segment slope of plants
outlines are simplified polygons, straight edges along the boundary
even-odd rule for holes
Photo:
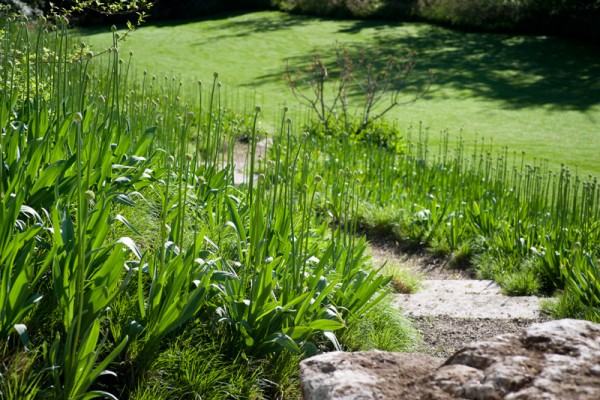
[[[179,79],[144,74],[139,80],[130,73],[131,55],[124,54],[119,47],[124,34],[113,29],[110,47],[99,54],[70,38],[65,20],[32,22],[5,14],[1,15],[0,140],[0,275],[1,398],[10,399],[45,398],[224,398],[293,398],[298,357],[331,348],[342,348],[338,335],[360,320],[375,318],[373,306],[386,295],[388,278],[369,268],[364,241],[348,226],[330,229],[331,217],[313,213],[314,199],[324,197],[327,183],[308,170],[311,147],[292,139],[292,125],[283,112],[277,162],[272,162],[265,173],[241,186],[233,185],[233,144],[240,135],[250,136],[248,176],[255,177],[255,144],[262,131],[258,129],[259,107],[244,115],[224,109],[217,73],[211,83],[200,83],[185,96]],[[356,209],[351,187],[341,184],[332,203],[349,216]],[[389,345],[407,349],[415,337],[405,323],[388,326],[400,340]]]
[[[293,398],[298,395],[295,374],[299,358],[334,348],[408,349],[415,337],[403,319],[390,311],[386,298],[389,278],[370,268],[361,231],[394,238],[405,247],[427,247],[437,254],[452,253],[456,265],[474,265],[482,276],[493,277],[514,293],[560,293],[556,314],[599,320],[600,288],[597,260],[600,255],[600,188],[596,179],[581,180],[565,167],[555,174],[542,162],[529,165],[522,156],[504,149],[498,154],[484,144],[450,146],[447,140],[431,148],[425,131],[413,131],[405,146],[391,149],[374,140],[355,141],[347,136],[299,134],[285,107],[272,137],[268,160],[258,160],[255,144],[267,135],[259,120],[262,110],[244,103],[245,113],[231,111],[216,73],[210,81],[190,86],[173,77],[132,72],[132,56],[120,48],[125,33],[113,29],[108,50],[96,51],[71,39],[65,20],[32,22],[3,14],[0,83],[0,275],[1,398],[11,399],[58,398]],[[239,136],[249,140],[246,184],[234,185],[233,151]]]
[[[559,173],[549,171],[546,163],[528,164],[521,153],[495,152],[482,142],[470,152],[462,143],[455,147],[447,143],[431,148],[424,133],[417,131],[409,138],[406,151],[398,153],[375,143],[353,143],[344,136],[326,142],[311,140],[311,170],[319,172],[326,182],[333,182],[344,171],[352,171],[356,184],[353,194],[356,199],[357,213],[345,215],[343,206],[336,206],[335,197],[340,185],[333,183],[326,188],[332,193],[320,206],[332,213],[337,221],[358,226],[360,231],[372,236],[394,240],[407,250],[426,249],[434,255],[451,257],[451,262],[455,267],[472,269],[480,278],[495,279],[509,295],[559,294],[559,301],[550,308],[556,317],[575,317],[600,321],[600,274],[598,266],[600,255],[600,185],[595,177],[584,179],[574,174],[564,165]]]

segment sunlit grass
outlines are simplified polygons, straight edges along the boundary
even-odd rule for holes
[[[593,46],[556,38],[458,32],[425,24],[389,22],[333,21],[297,16],[276,12],[259,13],[223,15],[200,21],[180,21],[142,27],[132,34],[123,48],[135,52],[135,68],[139,74],[143,69],[182,77],[185,82],[211,78],[212,71],[219,71],[227,91],[227,102],[243,107],[254,101],[264,106],[268,125],[273,123],[281,105],[296,106],[296,102],[283,83],[284,60],[289,58],[292,66],[302,67],[316,51],[326,58],[333,56],[335,42],[351,49],[377,47],[402,52],[413,50],[419,53],[416,77],[429,68],[437,72],[437,79],[426,98],[407,106],[396,109],[390,117],[404,130],[423,124],[431,133],[432,146],[440,142],[439,132],[448,130],[453,141],[461,135],[469,146],[482,137],[497,148],[508,146],[511,151],[526,151],[528,159],[547,159],[556,171],[563,162],[583,175],[600,175],[600,166],[595,159],[600,150],[600,141],[596,140],[600,118],[600,83],[594,78],[600,74],[600,56]],[[105,43],[107,34],[87,31],[84,40],[98,44]]]

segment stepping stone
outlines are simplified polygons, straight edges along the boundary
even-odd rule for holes
[[[402,294],[396,295],[393,304],[400,309],[407,316],[423,317],[443,315],[454,318],[480,318],[503,319],[535,319],[540,317],[540,298],[534,296],[514,297],[501,294],[499,286],[490,280],[425,280],[419,292],[410,295]]]

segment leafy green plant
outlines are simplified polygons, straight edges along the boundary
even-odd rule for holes
[[[582,305],[584,309],[584,314],[587,319],[600,320],[600,314],[598,311],[600,304],[600,273],[596,263],[590,255],[577,251],[571,261],[563,268],[562,272],[566,280],[566,285],[565,290],[577,303]]]
[[[23,204],[24,192],[20,191],[16,196],[6,195],[0,203],[0,218],[3,222],[0,233],[0,264],[2,276],[0,290],[0,337],[6,340],[13,329],[20,325],[20,333],[22,341],[27,345],[26,327],[22,325],[27,314],[41,299],[42,295],[34,293],[34,289],[49,266],[47,261],[36,266],[33,250],[36,243],[36,236],[41,233],[42,227],[38,222],[37,227],[29,225],[19,216],[28,215],[41,221],[39,214],[29,207]]]

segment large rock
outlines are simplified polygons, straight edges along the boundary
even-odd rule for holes
[[[510,399],[520,400],[600,399],[600,325],[578,320],[560,320],[531,325],[520,334],[501,335],[489,340],[472,343],[456,353],[441,365],[440,359],[421,355],[378,352],[350,353],[336,352],[321,355],[302,361],[300,376],[304,398],[308,400],[347,399]]]
[[[338,352],[327,353],[310,358],[302,362],[300,368],[300,377],[304,399],[309,400],[316,400],[333,399],[340,400],[396,399],[402,383],[425,378],[433,369],[442,365],[444,359],[413,353],[395,353],[376,351],[354,353]]]

